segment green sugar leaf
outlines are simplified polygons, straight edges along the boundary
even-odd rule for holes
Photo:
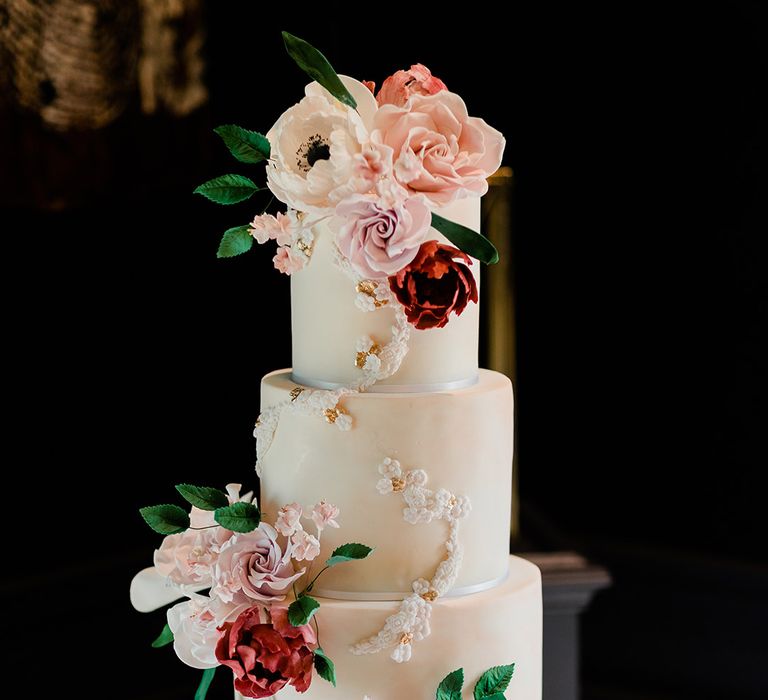
[[[513,676],[515,668],[515,664],[492,667],[483,674],[475,686],[474,691],[474,700],[496,700],[501,697],[509,685]]]
[[[164,504],[162,505],[152,506],[141,508],[139,512],[147,524],[156,532],[163,535],[177,534],[186,530],[190,524],[189,516],[183,509],[178,506],[170,504]]]
[[[229,506],[229,501],[226,494],[222,491],[211,487],[202,487],[185,484],[180,484],[175,487],[182,497],[192,505],[200,509],[208,511],[214,511],[218,508]]]
[[[235,174],[226,174],[208,181],[197,187],[193,192],[199,194],[216,203],[226,205],[238,203],[249,199],[259,189],[253,181],[246,177]]]
[[[335,666],[333,662],[324,652],[320,646],[314,651],[314,666],[319,676],[329,682],[336,688],[336,677]]]
[[[357,108],[356,101],[346,88],[329,62],[321,52],[305,41],[283,30],[282,35],[288,53],[301,69],[328,91],[332,96],[353,109]]]
[[[431,226],[442,234],[458,248],[469,255],[487,264],[496,264],[499,260],[498,252],[493,243],[481,234],[460,224],[450,221],[432,212]]]
[[[218,667],[213,667],[203,671],[202,677],[199,685],[194,697],[194,700],[205,700],[205,699]]]
[[[443,679],[438,687],[436,695],[436,700],[461,700],[462,690],[464,682],[464,670],[461,668],[450,673]]]
[[[152,648],[161,648],[173,642],[174,636],[168,624],[166,624],[160,634],[151,644]]]
[[[236,125],[223,125],[214,129],[215,133],[220,136],[231,153],[236,159],[244,163],[256,163],[269,159],[271,150],[269,142],[265,136],[260,133],[248,130]]]
[[[253,239],[248,225],[244,225],[228,229],[223,235],[217,253],[217,258],[227,258],[236,256],[244,253],[251,249],[253,243]]]
[[[237,502],[231,505],[216,509],[214,513],[214,518],[217,523],[223,527],[234,532],[243,533],[251,532],[259,526],[261,517],[259,509],[251,503]]]
[[[370,555],[374,548],[358,543],[347,543],[337,548],[332,552],[332,556],[326,561],[326,566],[331,567],[337,564],[350,561],[364,559]]]
[[[302,595],[290,605],[288,609],[288,619],[291,624],[296,627],[307,624],[320,606],[319,602],[311,597],[306,595]]]

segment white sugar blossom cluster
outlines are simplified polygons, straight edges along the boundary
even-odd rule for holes
[[[342,431],[349,431],[353,426],[353,419],[343,406],[343,398],[357,392],[353,389],[319,390],[297,387],[289,398],[262,411],[256,423],[253,434],[257,441],[257,458],[256,469],[257,475],[261,476],[262,460],[272,445],[281,415],[285,412],[313,416],[324,420]]]
[[[368,312],[374,311],[389,303],[391,294],[387,285],[375,283],[369,283],[367,284],[358,284],[355,300],[355,304],[361,311]]]
[[[379,356],[382,348],[369,336],[364,336],[358,339],[356,346],[357,353],[356,360],[357,365],[364,373],[377,378],[381,367],[381,360]]]
[[[351,648],[353,654],[370,654],[394,647],[390,658],[399,663],[407,662],[412,656],[412,643],[426,638],[430,633],[431,604],[439,597],[446,595],[451,589],[458,575],[463,557],[463,549],[458,538],[460,521],[471,512],[470,500],[464,496],[457,496],[443,488],[434,491],[427,488],[428,476],[424,469],[404,470],[398,460],[388,457],[377,467],[381,476],[375,487],[381,495],[400,494],[406,505],[403,511],[404,521],[414,524],[443,520],[449,522],[449,533],[445,544],[447,556],[438,566],[431,580],[420,578],[412,583],[413,593],[403,600],[397,613],[388,617],[381,631]]]

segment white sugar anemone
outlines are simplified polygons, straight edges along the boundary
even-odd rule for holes
[[[370,188],[370,183],[355,176],[355,158],[368,140],[369,128],[377,107],[373,94],[362,83],[342,75],[341,80],[358,103],[357,111],[342,104],[317,83],[311,83],[305,89],[306,97],[283,113],[267,134],[272,153],[267,169],[268,186],[276,198],[297,210],[321,216],[330,213],[330,209],[351,193],[365,191]]]

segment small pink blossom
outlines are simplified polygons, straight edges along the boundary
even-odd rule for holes
[[[369,142],[363,145],[361,152],[354,156],[354,177],[352,181],[353,193],[375,192],[379,199],[379,203],[384,207],[395,206],[402,203],[408,196],[407,190],[393,176],[393,149],[382,143]]]
[[[402,107],[412,95],[431,95],[447,88],[443,81],[433,76],[428,68],[421,64],[413,64],[409,70],[400,70],[385,80],[376,98],[379,105],[388,104],[394,104]]]
[[[359,154],[354,155],[354,172],[355,176],[367,181],[371,187],[380,179],[387,176],[392,171],[392,149],[382,144],[366,143]]]
[[[281,246],[290,245],[292,238],[292,222],[290,217],[280,211],[276,217],[268,214],[257,215],[250,224],[250,233],[259,244],[263,244],[270,240],[274,240]]]
[[[297,561],[312,561],[320,554],[320,545],[317,538],[303,530],[298,530],[291,536],[291,553],[293,558]]]
[[[311,517],[320,533],[326,527],[339,528],[339,523],[334,519],[337,518],[340,512],[338,507],[321,500],[319,503],[314,506]]]
[[[287,275],[290,275],[302,269],[305,264],[305,260],[288,246],[282,246],[277,249],[277,253],[273,258],[274,265],[277,270]]]
[[[286,505],[279,509],[277,519],[275,525],[275,529],[282,535],[289,537],[302,528],[300,520],[302,516],[303,510],[300,504],[294,502]]]

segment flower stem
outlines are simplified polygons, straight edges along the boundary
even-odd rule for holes
[[[274,201],[274,194],[263,209],[261,213],[263,215],[272,204]],[[263,189],[270,189],[268,188],[260,188]]]
[[[326,566],[312,579],[312,580],[308,585],[303,592],[304,593],[312,592],[311,591],[317,579],[330,567]]]

